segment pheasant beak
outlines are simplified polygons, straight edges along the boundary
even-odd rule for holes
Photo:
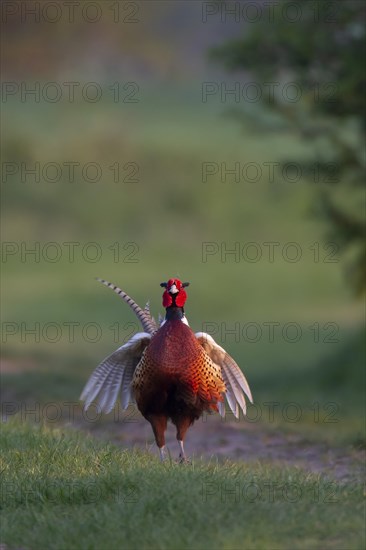
[[[169,287],[168,292],[171,294],[175,294],[179,292],[179,291],[176,286],[175,283]]]

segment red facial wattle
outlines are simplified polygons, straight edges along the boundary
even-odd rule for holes
[[[184,289],[181,289],[177,295],[176,293],[175,303],[177,307],[183,307],[186,301],[187,297],[187,295]]]
[[[172,305],[173,301],[173,299],[172,297],[166,289],[165,292],[163,294],[163,301],[162,303],[164,308],[166,308]]]

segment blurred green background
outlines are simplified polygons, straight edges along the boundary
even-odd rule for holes
[[[174,275],[191,282],[186,310],[192,329],[202,330],[210,323],[218,329],[212,336],[230,352],[246,373],[256,401],[298,402],[308,411],[315,400],[324,408],[329,401],[339,404],[338,423],[315,425],[310,414],[294,427],[319,438],[340,437],[359,446],[363,427],[364,348],[362,339],[363,307],[354,285],[354,241],[328,231],[333,222],[317,207],[335,190],[322,175],[318,183],[307,169],[296,183],[283,175],[280,163],[296,161],[301,167],[334,161],[335,149],[327,136],[304,132],[304,123],[330,127],[349,144],[362,142],[364,128],[356,123],[360,106],[351,102],[353,89],[336,91],[343,102],[349,93],[350,112],[334,113],[313,105],[307,92],[299,102],[268,106],[265,101],[254,103],[228,95],[223,102],[219,92],[202,101],[203,83],[232,88],[235,82],[263,84],[268,78],[283,85],[298,78],[295,69],[260,76],[244,55],[226,67],[216,50],[237,38],[243,51],[254,31],[260,39],[266,31],[264,16],[257,23],[221,17],[222,3],[211,3],[216,13],[203,20],[204,2],[151,2],[122,3],[119,23],[113,23],[113,11],[101,2],[102,17],[92,24],[77,10],[71,24],[64,13],[58,23],[8,15],[3,32],[3,84],[12,83],[14,93],[3,87],[2,120],[3,147],[2,210],[3,257],[2,261],[3,391],[5,400],[76,400],[87,376],[102,358],[116,348],[115,327],[118,322],[120,343],[137,327],[132,313],[113,294],[94,281],[96,275],[118,284],[142,306],[149,298],[153,314],[162,313],[160,282]],[[202,181],[203,163],[225,163],[228,168],[253,162],[263,170],[258,181],[235,180],[229,174],[224,182],[218,173]],[[324,44],[309,41],[300,21],[292,27],[296,32],[286,39],[310,44],[301,64],[305,73],[309,57],[322,65]],[[351,2],[341,3],[335,23],[327,22],[329,34],[356,23],[360,13],[341,11]],[[257,262],[219,253],[254,242],[263,254]],[[351,177],[337,157],[338,188],[352,199]],[[89,82],[97,83],[103,95],[96,103],[85,100],[79,91]],[[102,171],[100,180],[93,183],[82,178],[81,167],[96,162]],[[290,262],[281,252],[292,241],[302,253],[298,262]],[[42,169],[48,162],[63,167],[60,180],[52,183],[52,169],[42,178]],[[301,328],[300,338],[284,337],[281,330],[289,322]],[[30,174],[21,179],[22,162],[28,169],[40,162],[40,182]],[[41,96],[21,95],[21,85],[33,88],[39,83]],[[55,88],[46,88],[51,81],[63,91],[58,102],[48,100]],[[74,101],[68,101],[66,82],[78,82]],[[101,332],[93,343],[93,328],[84,336],[86,324],[97,323]],[[64,163],[79,162],[72,182]],[[120,163],[120,181],[115,184],[110,166]],[[263,333],[257,338],[245,328],[253,322]],[[270,182],[265,163],[279,163]],[[217,253],[204,257],[205,243],[213,243]],[[267,242],[279,243],[270,262]],[[21,251],[39,246],[39,258]],[[75,261],[70,261],[68,245],[75,242]],[[277,323],[272,342],[266,323]],[[65,323],[76,323],[74,342]],[[332,82],[335,75],[323,73],[322,85]],[[236,325],[240,331],[239,337],[224,333]],[[122,101],[134,89],[135,104]],[[302,111],[302,124],[288,121]],[[114,101],[113,89],[119,84],[120,101]],[[361,70],[358,64],[352,68],[357,83]],[[34,327],[41,332],[39,338],[25,331]],[[133,170],[135,182],[122,181]],[[55,251],[61,251],[59,260],[51,262]],[[251,51],[263,54],[253,42]],[[95,249],[101,255],[93,262]]]

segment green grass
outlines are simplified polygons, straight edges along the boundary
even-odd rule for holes
[[[358,550],[364,546],[363,499],[361,486],[347,483],[339,484],[326,478],[297,469],[264,466],[260,463],[249,467],[244,462],[208,463],[196,459],[191,466],[181,465],[168,461],[162,465],[155,457],[138,451],[124,451],[78,434],[12,422],[2,425],[1,446],[3,450],[1,462],[2,480],[1,506],[2,510],[2,542],[12,548],[23,547],[29,549],[107,549],[118,548],[205,549],[209,548],[240,549],[341,549]]]
[[[20,324],[79,323],[73,343],[63,330],[62,338],[54,343],[28,335],[22,342],[20,331],[4,340],[3,356],[18,367],[30,361],[34,367],[2,376],[3,400],[16,406],[77,401],[85,381],[100,360],[120,345],[109,326],[120,323],[122,341],[129,331],[122,328],[136,319],[117,297],[94,281],[97,275],[120,285],[142,305],[150,298],[153,314],[162,310],[159,282],[176,275],[191,281],[186,311],[193,329],[201,331],[205,322],[224,323],[229,330],[237,323],[299,323],[303,335],[298,343],[286,343],[279,332],[271,344],[265,336],[255,343],[217,333],[212,336],[232,354],[247,375],[256,403],[266,412],[265,402],[280,402],[279,411],[290,402],[297,402],[304,412],[298,423],[285,422],[280,411],[271,423],[265,413],[257,430],[296,434],[306,441],[342,447],[344,452],[364,446],[364,403],[362,394],[364,349],[359,331],[363,315],[360,305],[353,301],[343,274],[342,254],[337,263],[326,263],[325,226],[310,213],[317,201],[319,186],[304,179],[294,186],[277,175],[275,183],[221,182],[218,174],[204,185],[201,180],[201,162],[249,163],[313,158],[314,148],[286,131],[258,134],[222,116],[223,105],[204,106],[199,99],[200,83],[190,83],[190,90],[146,90],[146,98],[139,106],[94,105],[92,111],[84,104],[35,105],[9,101],[3,116],[9,133],[3,159],[15,162],[100,162],[104,180],[94,186],[83,181],[50,183],[23,182],[16,176],[3,185],[3,240],[18,243],[75,242],[98,242],[104,254],[98,263],[87,262],[78,251],[73,263],[65,255],[56,263],[13,256],[3,263],[3,321]],[[134,548],[295,549],[362,549],[361,489],[350,484],[336,485],[336,502],[325,501],[333,488],[326,480],[308,472],[260,463],[249,467],[242,462],[219,464],[196,460],[191,468],[159,463],[155,457],[139,452],[129,452],[64,431],[33,428],[10,420],[3,428],[3,477],[16,489],[3,492],[2,541],[12,549]],[[289,264],[280,253],[272,264],[265,255],[259,262],[221,260],[220,252],[202,262],[202,242],[215,242],[227,249],[253,241],[285,244],[295,240],[302,248],[301,262]],[[136,161],[140,167],[139,184],[113,184],[108,166],[116,162]],[[134,242],[139,246],[138,263],[115,262],[110,244]],[[95,344],[82,337],[81,327],[91,321],[100,324],[103,336]],[[280,487],[286,483],[297,483],[303,494],[294,504],[284,499]],[[329,322],[339,326],[339,343],[324,343]],[[327,403],[338,404],[337,423],[323,422]],[[262,495],[252,503],[244,490],[255,480]],[[232,488],[237,482],[245,495],[222,497],[221,487]],[[320,342],[315,342],[310,328],[319,322]],[[319,241],[320,261],[315,263],[312,244]],[[314,421],[313,402],[319,403],[321,422]],[[277,488],[273,502],[268,498],[267,483]],[[214,492],[204,501],[202,491],[204,482]],[[128,495],[135,491],[138,499],[128,503]]]

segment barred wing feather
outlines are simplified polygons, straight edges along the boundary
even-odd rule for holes
[[[225,395],[230,408],[237,419],[239,416],[239,406],[246,415],[246,407],[245,394],[252,404],[253,401],[250,389],[246,379],[239,367],[231,356],[220,346],[216,342],[209,334],[201,332],[194,334],[202,346],[213,362],[221,368],[221,372],[225,383],[226,389]],[[219,406],[219,412],[221,416],[225,417],[225,406]]]
[[[145,349],[150,342],[151,334],[143,332],[135,335],[125,344],[119,348],[109,356],[103,360],[93,373],[86,384],[80,397],[80,400],[85,401],[85,410],[87,410],[92,402],[96,401],[99,405],[101,412],[109,413],[113,409],[120,393],[122,408],[126,409],[129,403],[134,401],[131,392],[131,383],[135,369],[141,358]]]

